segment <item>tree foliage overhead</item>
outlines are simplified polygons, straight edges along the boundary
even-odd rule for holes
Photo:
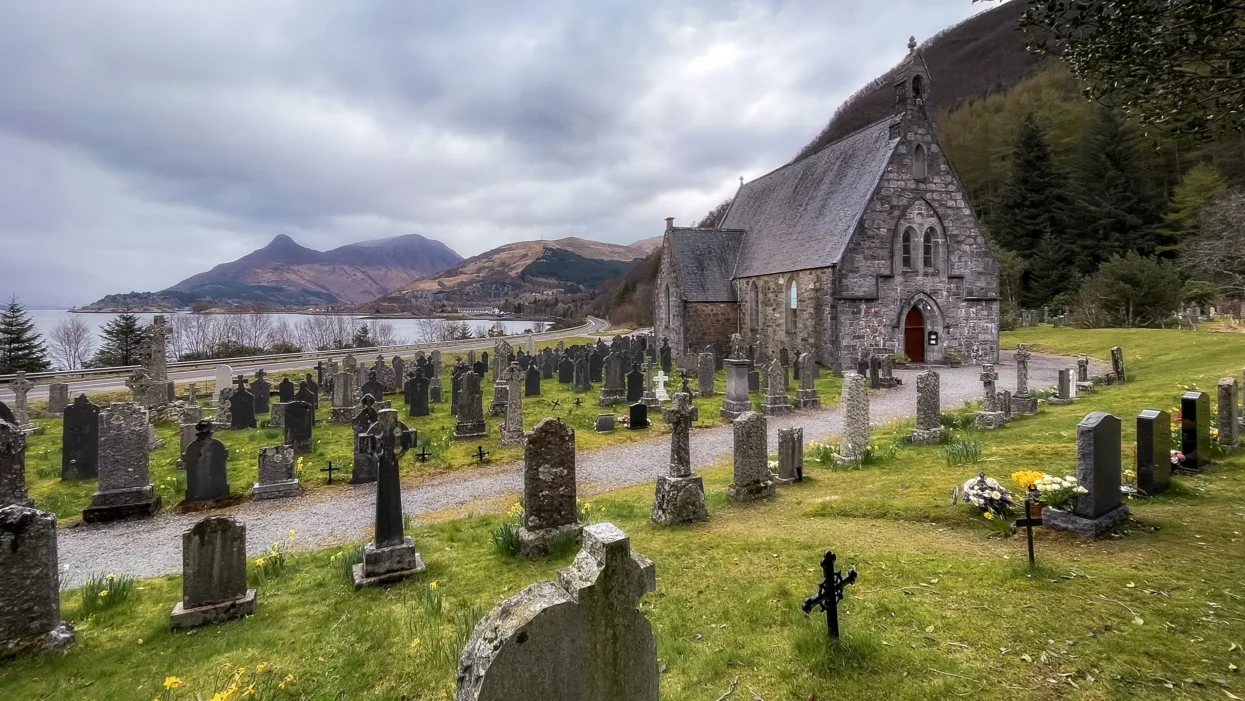
[[[1030,0],[1019,25],[1031,35],[1029,47],[1035,54],[1060,56],[1085,85],[1085,94],[1092,99],[1109,101],[1145,124],[1162,126],[1171,133],[1204,134],[1227,131],[1240,132],[1245,125],[1245,74],[1245,0]]]
[[[0,375],[6,375],[18,372],[40,372],[49,369],[50,365],[46,347],[40,334],[36,332],[33,320],[16,298],[12,298],[8,305],[0,315]]]

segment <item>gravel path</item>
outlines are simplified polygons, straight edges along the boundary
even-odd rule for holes
[[[202,514],[166,514],[151,520],[62,529],[58,541],[63,584],[73,586],[93,572],[115,572],[143,577],[181,572],[181,532],[201,518]],[[288,530],[296,530],[295,549],[310,549],[328,544],[362,539],[374,520],[375,485],[361,485],[337,493],[292,500],[252,502],[214,513],[230,513],[247,525],[249,553],[258,554],[274,541],[286,541]],[[404,512],[413,516],[486,501],[522,490],[522,463],[514,462],[487,470],[447,475],[403,489]],[[593,492],[652,481],[665,470],[669,457],[668,437],[579,453],[577,471],[582,490]],[[904,383],[898,388],[871,395],[870,418],[875,425],[914,414],[916,369],[895,371]],[[769,419],[770,445],[777,445],[776,430],[793,425],[803,425],[806,441],[838,435],[841,417],[836,407],[813,412],[799,412]],[[981,396],[978,366],[941,369],[941,405],[951,411]],[[693,431],[691,446],[694,467],[714,464],[732,451],[733,437],[730,425]],[[1030,361],[1031,387],[1053,387],[1060,367],[1076,367],[1073,359],[1034,355]],[[1009,352],[997,368],[1001,388],[1014,387],[1015,367]]]

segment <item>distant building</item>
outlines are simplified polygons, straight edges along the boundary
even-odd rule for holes
[[[799,160],[741,186],[718,229],[676,228],[668,218],[655,300],[654,329],[678,350],[698,349],[738,332],[775,355],[780,347],[812,353],[821,364],[841,368],[871,354],[903,352],[916,362],[941,362],[946,350],[960,350],[969,363],[997,361],[1000,308],[999,267],[963,189],[939,145],[935,125],[925,107],[930,87],[927,67],[913,40],[895,85],[895,113]]]

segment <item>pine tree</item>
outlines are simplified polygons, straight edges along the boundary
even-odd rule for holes
[[[1163,243],[1159,251],[1169,251],[1178,249],[1181,239],[1198,231],[1203,209],[1226,191],[1225,181],[1217,169],[1211,164],[1197,164],[1188,171],[1174,190],[1167,212],[1164,216]]]
[[[104,325],[100,331],[102,342],[90,364],[94,367],[114,367],[136,365],[140,363],[140,347],[146,335],[145,330],[136,314],[122,313]]]
[[[1075,220],[1078,237],[1077,253],[1082,272],[1091,273],[1104,261],[1131,251],[1147,256],[1154,252],[1158,244],[1159,201],[1145,181],[1136,149],[1136,139],[1131,129],[1114,110],[1104,106],[1099,109],[1095,119],[1086,130],[1082,162],[1078,172],[1075,203]]]
[[[1065,235],[1068,200],[1066,177],[1056,169],[1044,130],[1030,111],[1022,118],[1012,154],[1010,179],[1005,186],[996,220],[995,239],[1003,248],[1019,252],[1027,256],[1044,236],[1052,232],[1057,236]]]
[[[1068,263],[1071,253],[1068,246],[1059,238],[1048,232],[1040,239],[1029,265],[1028,283],[1022,297],[1026,308],[1038,308],[1049,304],[1057,295],[1072,290],[1075,280],[1074,270]]]
[[[0,374],[12,374],[19,371],[30,372],[41,372],[49,369],[50,365],[47,355],[47,350],[40,334],[35,331],[34,321],[14,296],[8,306],[0,315]]]

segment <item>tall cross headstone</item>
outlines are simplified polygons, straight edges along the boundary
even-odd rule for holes
[[[425,566],[410,537],[404,533],[399,466],[400,460],[417,441],[417,435],[398,419],[396,410],[386,409],[378,412],[378,420],[366,432],[368,446],[377,459],[378,465],[374,537],[372,541],[364,546],[363,562],[353,567],[354,588],[357,590],[365,586],[391,583],[424,571]]]
[[[499,428],[501,436],[500,440],[503,445],[519,445],[524,443],[522,400],[523,402],[522,379],[524,374],[517,362],[512,362],[507,368],[503,377],[507,384],[508,388],[504,420]]]
[[[0,420],[0,507],[15,505],[33,508],[34,502],[28,497],[25,476],[25,454],[27,446],[26,436],[16,425]]]
[[[1006,416],[1000,409],[996,387],[998,376],[992,364],[984,364],[980,376],[983,387],[983,398],[981,411],[977,413],[976,424],[979,429],[988,430],[1000,428],[1006,423]]]
[[[1029,370],[1028,365],[1031,355],[1026,344],[1019,344],[1014,356],[1016,364],[1016,392],[1010,398],[1007,409],[1012,413],[1024,415],[1033,415],[1037,413],[1037,397],[1032,395],[1029,386]]]
[[[672,427],[668,473],[658,477],[654,503],[651,514],[652,521],[661,525],[693,522],[707,518],[702,477],[692,472],[690,453],[690,440],[691,426],[698,418],[698,409],[691,402],[690,394],[680,392],[673,395],[673,406],[662,411],[662,419]]]

